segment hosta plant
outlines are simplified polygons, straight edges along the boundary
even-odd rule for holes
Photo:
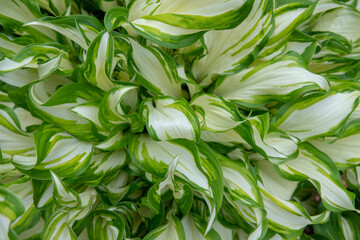
[[[312,239],[360,240],[360,105],[360,1],[350,0],[0,0],[0,239],[57,240],[159,239],[172,240]]]

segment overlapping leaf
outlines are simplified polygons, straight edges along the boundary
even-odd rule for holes
[[[360,180],[359,142],[360,38],[358,29],[360,1],[255,0],[138,0],[134,1],[94,0],[3,0],[0,12],[0,239],[217,239],[359,239],[358,223]]]

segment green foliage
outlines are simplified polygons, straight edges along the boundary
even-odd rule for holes
[[[9,0],[1,0],[0,12],[0,239],[59,240],[183,239],[229,240],[252,239],[330,239],[351,240],[360,238],[360,127],[360,30],[360,1],[307,0]]]

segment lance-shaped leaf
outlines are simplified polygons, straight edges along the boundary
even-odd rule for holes
[[[26,23],[35,20],[40,17],[42,16],[38,5],[33,1],[25,2],[27,1],[15,0],[6,0],[2,3],[4,3],[4,7],[0,9],[0,14],[4,17],[13,18],[15,17],[17,21],[21,22],[22,23]]]
[[[118,171],[129,161],[128,156],[124,148],[120,150],[105,153],[101,152],[93,155],[89,164],[89,166],[84,173],[79,176],[79,180],[89,185],[98,186],[101,184],[106,184],[114,178],[115,178]]]
[[[16,234],[13,231],[10,226],[13,221],[24,213],[24,206],[20,199],[13,193],[10,191],[2,187],[0,187],[0,220],[2,224],[0,226],[0,237],[5,240],[17,238]]]
[[[106,11],[107,11],[119,5],[117,1],[115,0],[95,0],[95,2],[99,7],[101,10]]]
[[[221,132],[229,130],[235,127],[240,124],[239,120],[235,113],[234,109],[230,108],[225,101],[218,97],[214,95],[208,94],[202,94],[193,98],[190,104],[194,108],[201,123],[202,129],[214,132]]]
[[[40,219],[41,213],[35,206],[33,200],[33,190],[30,178],[26,177],[22,178],[2,186],[16,195],[20,199],[24,206],[24,213],[15,220],[11,225],[14,231],[19,234],[29,229],[38,223]]]
[[[0,33],[0,52],[4,54],[5,56],[6,57],[11,58],[15,56],[24,46],[20,44],[14,42],[15,39],[2,33]]]
[[[249,234],[248,239],[255,240],[263,239],[267,231],[266,211],[262,208],[253,207],[249,207],[239,202],[232,199],[229,194],[225,193],[225,198],[226,200],[224,205],[228,209],[222,209],[227,216],[227,220],[231,220],[235,222],[231,223],[239,226],[243,229]]]
[[[64,46],[57,43],[47,43],[45,44],[31,44],[27,46],[22,49],[11,59],[5,58],[0,61],[0,73],[8,73],[24,67],[38,68],[39,77],[45,77],[57,69],[65,74],[70,74],[73,68],[73,66],[71,62],[67,50]]]
[[[96,144],[96,148],[106,151],[109,151],[118,150],[126,146],[128,138],[128,132],[125,132],[125,135],[123,128],[125,128],[127,126],[125,125],[114,129],[109,135],[107,139],[97,145]]]
[[[0,74],[0,79],[2,82],[2,84],[6,84],[20,88],[26,86],[26,85],[39,79],[39,77],[38,73],[36,69],[30,68],[24,68],[1,75]],[[48,75],[47,79],[52,79],[52,81],[57,82],[59,78],[60,80],[64,82],[70,83],[70,80],[66,79],[66,78],[59,75],[53,74],[49,76]],[[16,102],[16,98],[15,100],[13,96],[12,101]],[[14,95],[14,92],[10,93],[10,95]],[[21,98],[23,98],[23,94],[21,94]]]
[[[198,214],[194,213],[190,213],[181,220],[182,223],[185,231],[186,239],[212,240],[229,239],[233,239],[233,234],[231,229],[226,228],[217,221],[214,224],[213,228],[206,234],[205,235],[206,225],[206,221],[199,216]]]
[[[251,147],[244,138],[240,135],[239,135],[237,130],[232,129],[224,132],[213,132],[205,130],[202,130],[201,134],[201,138],[203,141],[210,142],[216,142],[225,145],[231,146],[233,145],[244,144],[250,148],[252,148]],[[239,128],[238,126],[234,129]]]
[[[70,12],[71,5],[70,7],[70,1],[68,0],[49,0],[48,2],[42,1],[40,1],[39,5],[44,8],[51,12],[56,16],[66,15],[68,14],[65,14]]]
[[[41,233],[45,226],[45,223],[43,219],[41,217],[40,219],[36,225],[31,228],[26,230],[19,235],[19,239],[24,239],[34,237],[32,238],[40,237]]]
[[[176,182],[174,178],[176,168],[178,161],[178,156],[173,159],[168,168],[166,176],[159,182],[153,185],[149,190],[147,194],[147,198],[150,206],[153,211],[158,214],[159,212],[161,200],[161,196],[169,190],[171,190],[176,201],[180,209],[184,215],[188,214],[191,208],[193,200],[193,194],[191,189],[186,183],[180,188]]]
[[[182,225],[183,225],[186,237],[186,239],[196,239],[203,240],[210,239],[214,239],[213,236],[215,231],[212,228],[211,232],[204,236],[204,231],[205,229],[200,228],[201,224],[201,219],[197,218],[194,218],[192,214],[190,213],[181,220]],[[219,237],[217,234],[215,237]]]
[[[295,160],[290,160],[282,164],[277,166],[279,172],[288,178],[298,180],[309,179],[315,186],[318,190],[325,207],[332,211],[355,210],[354,205],[354,201],[355,195],[351,192],[347,191],[342,184],[340,179],[339,172],[335,165],[328,156],[319,151],[308,143],[301,144],[299,156]]]
[[[81,205],[77,208],[73,209],[66,209],[66,211],[63,209],[59,209],[56,211],[51,211],[46,219],[45,226],[41,234],[41,239],[51,240],[56,239],[60,240],[63,239],[72,239],[76,240],[78,239],[74,230],[73,229],[75,223],[84,219],[91,211],[96,198],[96,191],[93,189],[86,188],[82,193],[78,194],[80,201]]]
[[[337,8],[333,9],[326,12],[315,22],[311,28],[312,31],[331,32],[338,34],[344,37],[350,41],[350,42],[355,43],[360,39],[360,33],[355,29],[358,29],[358,23],[360,20],[360,15],[359,11],[347,6]]]
[[[164,177],[166,175],[168,167],[173,159],[178,155],[179,157],[175,175],[184,179],[196,189],[203,191],[208,194],[212,195],[208,180],[200,164],[199,150],[193,142],[183,139],[176,139],[169,141],[155,141],[147,134],[133,136],[130,140],[129,145],[130,152],[133,162],[141,169],[156,176]]]
[[[215,222],[217,213],[221,206],[223,197],[224,189],[224,185],[223,176],[220,163],[218,158],[214,151],[204,142],[200,141],[197,145],[200,152],[200,156],[201,164],[204,170],[208,177],[210,183],[210,187],[212,190],[213,195],[209,195],[202,193],[201,194],[207,204],[209,208],[209,214],[208,222],[207,226],[205,230],[205,234],[209,233],[214,222]]]
[[[269,113],[264,114],[254,117],[250,118],[248,122],[245,122],[234,129],[237,133],[247,141],[250,146],[267,159],[269,159],[272,163],[277,164],[281,163],[289,159],[296,157],[298,153],[298,150],[296,142],[284,132],[274,127],[269,125]]]
[[[80,201],[78,194],[70,190],[52,171],[51,175],[54,186],[54,199],[55,203],[61,207],[72,208],[76,207],[79,205]]]
[[[59,56],[53,58],[45,62],[41,63],[38,64],[38,68],[39,78],[44,78],[51,74],[52,73],[57,69],[59,68],[62,58],[63,54],[62,51],[59,55]]]
[[[96,86],[105,91],[107,91],[113,88],[114,84],[112,81],[112,72],[114,67],[114,43],[111,32],[104,31],[99,33],[95,39],[91,43],[88,49],[84,66],[83,65],[83,70],[88,82],[95,86]]]
[[[119,27],[125,23],[127,22],[128,13],[128,9],[123,7],[113,7],[107,11],[104,18],[104,24],[107,30],[110,31],[111,31]]]
[[[33,134],[29,134],[22,130],[22,126],[27,119],[19,119],[15,111],[11,108],[5,105],[0,104],[0,140],[1,152],[4,154],[12,155],[24,153],[28,152],[33,150],[34,146],[32,135]],[[29,116],[29,121],[31,118]]]
[[[88,50],[89,44],[97,35],[103,28],[103,27],[99,20],[94,17],[82,15],[71,15],[73,16],[53,17],[46,17],[38,19],[36,21],[26,24],[32,26],[43,26],[51,29],[63,35],[69,39],[80,45],[83,49]]]
[[[4,73],[14,71],[23,67],[29,64],[33,61],[33,57],[29,57],[27,58],[17,62],[7,58],[2,59],[0,62],[0,73]]]
[[[286,42],[291,33],[302,23],[310,17],[313,12],[315,8],[317,3],[309,1],[296,0],[289,2],[277,2],[275,13],[275,29],[268,41],[266,45],[262,50],[258,57],[270,59],[275,56],[282,52],[286,46]]]
[[[233,28],[244,20],[251,10],[254,1],[242,1],[232,0],[228,1],[220,0],[216,0],[208,1],[202,0],[195,2],[187,0],[181,2],[176,2],[169,0],[163,0],[156,2],[149,2],[142,0],[131,4],[128,19],[129,23],[134,30],[139,34],[162,46],[173,48],[178,48],[190,45],[200,38],[204,30],[217,29],[228,29]]]
[[[137,75],[137,81],[149,90],[156,94],[160,94],[167,95],[178,98],[178,97],[182,96],[181,83],[179,79],[178,79],[176,66],[174,60],[160,50],[156,48],[152,47],[147,48],[142,46],[138,43],[130,38],[129,40],[131,44],[130,57],[130,64]]]
[[[93,151],[93,144],[81,141],[80,141],[69,134],[64,132],[63,130],[53,126],[44,124],[39,129],[34,136],[35,140],[37,163],[32,169],[28,170],[20,169],[27,174],[35,177],[38,179],[51,179],[50,170],[60,177],[65,177],[76,176],[85,171],[89,164]]]
[[[253,5],[248,16],[235,28],[227,30],[215,30],[205,33],[203,37],[206,48],[207,54],[203,57],[195,60],[192,65],[192,72],[195,79],[203,86],[208,86],[211,82],[211,78],[213,74],[219,74],[232,73],[241,69],[250,64],[254,59],[259,51],[265,44],[271,32],[273,24],[272,21],[272,1],[266,0],[260,0],[258,1],[253,1]]]
[[[271,61],[267,63],[261,64],[255,67],[244,70],[236,74],[231,75],[222,78],[217,82],[216,87],[213,93],[226,99],[231,100],[242,105],[250,107],[262,106],[273,100],[284,102],[287,102],[297,96],[306,91],[315,90],[329,90],[329,85],[327,81],[324,77],[312,73],[306,70],[305,66],[300,57],[292,54],[275,61]]]
[[[88,102],[81,104],[77,105],[69,110],[77,114],[81,117],[88,120],[88,121],[92,123],[93,127],[93,131],[97,131],[95,132],[99,134],[100,137],[102,135],[106,137],[110,134],[103,128],[103,127],[100,121],[99,117],[100,101],[90,101],[92,102]]]
[[[329,212],[325,211],[320,214],[313,216],[309,216],[304,207],[299,204],[299,203],[291,201],[286,201],[274,196],[269,193],[264,189],[260,186],[260,191],[261,191],[265,209],[267,213],[266,217],[269,224],[269,228],[279,233],[287,238],[294,238],[300,235],[305,227],[309,224],[316,224],[325,222],[329,216]]]
[[[265,189],[270,194],[280,199],[286,200],[290,200],[299,182],[297,181],[291,181],[286,179],[282,177],[277,173],[272,165],[269,161],[265,160],[258,160],[257,163],[258,172],[261,179],[262,184],[262,188]]]
[[[320,136],[337,134],[342,127],[347,118],[358,104],[359,93],[355,91],[351,92],[330,92],[326,94],[315,94],[309,95],[294,102],[284,105],[278,112],[273,119],[273,125],[302,140],[313,138]]]
[[[76,235],[71,227],[69,223],[68,215],[69,213],[61,211],[56,211],[58,212],[54,213],[46,224],[41,235],[41,238],[45,240],[59,240],[63,239],[76,240],[78,239]]]
[[[313,139],[309,141],[315,147],[330,157],[332,161],[334,161],[337,167],[341,169],[346,169],[360,164],[360,158],[358,152],[358,147],[360,143],[359,122],[360,121],[356,120],[355,121],[347,125],[344,131],[340,137],[335,139],[331,138],[326,138],[322,140],[320,139]]]
[[[0,10],[1,21],[4,28],[11,31],[15,30],[23,34],[28,34],[30,33],[35,35],[39,35],[48,41],[50,40],[48,37],[55,39],[54,33],[50,30],[42,27],[36,26],[31,28],[22,26],[25,24],[35,20],[43,16],[40,10],[39,6],[37,2],[32,0],[27,1],[21,0],[4,0],[3,3],[4,6]]]
[[[148,99],[143,102],[141,106],[143,116],[146,121],[146,127],[151,137],[155,140],[169,140],[179,138],[185,138],[190,140],[197,141],[200,137],[200,124],[198,119],[188,102],[181,98],[176,100],[170,97],[162,96],[152,98]]]
[[[92,131],[90,122],[86,118],[82,118],[71,110],[73,108],[85,102],[100,100],[103,94],[99,89],[90,85],[77,83],[68,84],[60,88],[54,92],[48,88],[55,87],[49,82],[36,82],[31,84],[28,91],[28,102],[31,112],[45,120],[58,126],[64,129],[78,138],[84,140],[97,140],[97,138]],[[48,94],[52,94],[50,98]]]
[[[11,182],[24,176],[23,175],[23,174],[15,168],[16,167],[3,157],[1,153],[0,155],[0,183],[2,184],[6,184]]]
[[[234,201],[238,201],[242,204],[253,207],[262,207],[262,202],[261,198],[256,182],[250,172],[246,169],[244,165],[238,162],[233,161],[221,155],[218,155],[222,168],[224,179],[224,184],[225,190]]]
[[[259,176],[261,177],[261,184],[259,181],[260,189],[264,202],[265,209],[267,212],[267,217],[270,228],[283,235],[288,236],[295,236],[299,235],[304,227],[309,224],[316,224],[321,223],[327,220],[328,214],[326,211],[316,216],[309,216],[308,212],[300,205],[294,202],[289,201],[295,190],[298,183],[298,181],[290,181],[281,177],[274,169],[270,162],[262,160],[258,161]]]
[[[113,211],[105,210],[98,210],[93,213],[92,217],[93,217],[89,227],[88,228],[88,233],[89,239],[93,239],[106,240],[108,239],[115,240],[125,239],[125,222],[122,216]]]
[[[316,38],[315,38],[297,30],[295,30],[290,36],[287,43],[286,49],[284,50],[284,54],[286,54],[291,51],[297,52],[297,53],[301,55],[306,63],[309,64],[313,57],[315,52],[317,43]]]
[[[360,229],[358,224],[357,224],[360,220],[360,216],[354,212],[345,212],[343,213],[333,213],[330,215],[330,219],[326,224],[318,225],[314,226],[314,232],[329,239],[333,240],[337,239],[342,240],[352,239],[356,239],[360,237]]]
[[[137,97],[137,87],[132,85],[128,86],[120,86],[113,89],[107,92],[105,96],[102,99],[99,110],[99,119],[101,123],[106,129],[122,124],[129,122],[127,115],[133,111],[137,105],[138,98]]]
[[[34,195],[33,193],[34,199],[34,205],[39,209],[45,209],[49,207],[53,204],[53,199],[54,185],[53,181],[49,180],[42,180],[32,179],[32,184]]]
[[[154,239],[163,240],[171,239],[178,240],[185,239],[185,233],[184,228],[180,220],[176,217],[172,215],[167,218],[168,222],[168,223],[157,228],[152,231],[146,235],[143,239],[146,240],[150,240]]]
[[[215,219],[216,213],[220,207],[221,203],[223,190],[221,169],[218,160],[210,148],[204,143],[200,141],[197,146],[191,141],[184,139],[176,139],[169,141],[161,141],[159,142],[152,140],[150,136],[146,134],[142,134],[133,137],[130,141],[129,148],[133,163],[146,172],[163,178],[166,174],[168,167],[173,159],[177,156],[179,157],[175,173],[175,179],[179,178],[189,184],[192,188],[200,193],[205,198],[210,209],[210,217],[206,233],[209,231]]]
[[[100,196],[103,201],[110,203],[113,205],[119,203],[124,199],[134,192],[139,190],[144,187],[148,187],[148,182],[142,179],[136,179],[134,182],[134,178],[129,174],[124,171],[120,170],[116,175],[112,176],[111,180],[107,184],[106,180],[103,185],[102,183],[98,188]],[[136,196],[137,199],[137,195]]]

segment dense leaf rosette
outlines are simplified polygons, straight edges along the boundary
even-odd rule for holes
[[[0,239],[55,240],[187,239],[226,240],[249,239],[360,239],[360,149],[360,30],[360,1],[355,0],[49,0],[2,0],[0,5]]]

